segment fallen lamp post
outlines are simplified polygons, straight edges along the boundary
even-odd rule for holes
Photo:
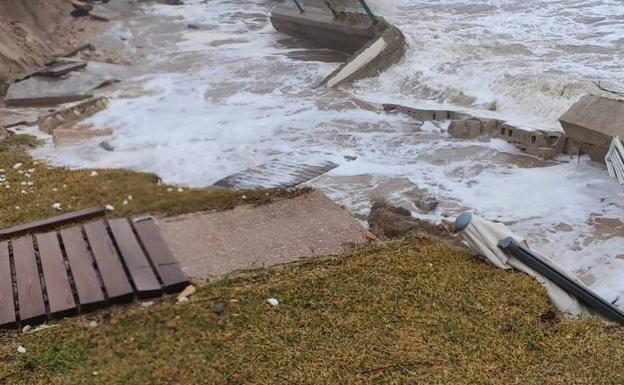
[[[498,242],[498,247],[504,251],[512,255],[528,266],[546,277],[571,295],[575,297],[587,306],[606,318],[617,323],[624,324],[624,313],[619,309],[592,291],[572,280],[534,254],[531,250],[523,246],[511,237],[507,237]]]

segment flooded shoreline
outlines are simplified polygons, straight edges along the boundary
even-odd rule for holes
[[[551,162],[540,162],[501,140],[464,140],[451,138],[445,131],[448,123],[423,123],[406,116],[361,109],[347,93],[381,104],[406,99],[410,105],[444,106],[455,109],[506,115],[510,110],[537,122],[535,128],[545,128],[559,110],[570,105],[587,88],[567,86],[563,97],[547,98],[561,93],[560,86],[549,88],[550,77],[543,78],[543,65],[552,53],[510,69],[510,74],[501,76],[513,83],[525,78],[530,80],[500,93],[507,101],[479,95],[471,83],[483,85],[489,94],[497,92],[497,88],[470,73],[488,54],[488,44],[475,37],[460,43],[470,47],[479,44],[481,55],[454,52],[460,57],[445,58],[440,51],[450,52],[440,41],[442,32],[469,36],[475,19],[490,17],[494,9],[477,4],[462,10],[451,2],[411,11],[420,18],[436,16],[439,26],[415,37],[426,25],[389,15],[411,38],[407,59],[381,75],[338,91],[315,87],[324,77],[338,66],[341,58],[330,51],[310,46],[275,32],[268,21],[270,1],[216,1],[210,4],[188,0],[184,6],[146,5],[135,15],[113,22],[96,43],[127,51],[133,60],[126,66],[127,80],[113,87],[108,108],[88,120],[92,126],[112,128],[112,152],[100,149],[97,139],[75,146],[53,148],[51,144],[33,153],[53,164],[75,167],[102,168],[115,167],[154,172],[166,182],[202,188],[230,174],[282,157],[307,162],[330,161],[340,165],[329,173],[308,183],[362,218],[366,215],[372,199],[382,196],[413,211],[418,216],[435,220],[470,209],[489,219],[503,221],[535,247],[584,277],[598,293],[611,301],[624,292],[619,278],[624,272],[624,260],[619,258],[624,245],[624,234],[610,232],[602,225],[622,217],[624,190],[608,177],[602,165],[564,155]],[[424,213],[413,203],[422,189],[441,202],[433,212]],[[491,57],[502,60],[492,64],[494,70],[508,69],[515,56],[505,47]],[[597,72],[573,73],[561,84],[573,84],[578,76],[588,87]],[[533,98],[546,112],[521,107],[525,98]],[[527,50],[519,48],[523,55],[533,55],[538,48]],[[506,13],[520,12],[507,3]],[[527,93],[516,98],[514,89]],[[566,61],[553,63],[564,69]],[[449,84],[435,84],[434,77]],[[460,90],[465,98],[455,98]],[[534,81],[545,81],[546,87]]]

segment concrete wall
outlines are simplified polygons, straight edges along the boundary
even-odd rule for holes
[[[405,53],[405,38],[399,29],[381,19],[377,28],[381,33],[367,43],[347,60],[347,62],[327,77],[321,84],[331,87],[335,87],[348,82],[366,77],[375,76],[402,58]]]
[[[301,13],[290,3],[273,8],[271,15],[271,21],[275,29],[280,32],[311,42],[320,46],[351,54],[356,52],[376,35],[376,29],[370,21],[360,18],[356,20],[336,20],[328,10],[315,7],[305,7],[305,12]]]

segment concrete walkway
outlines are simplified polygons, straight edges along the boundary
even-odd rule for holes
[[[284,200],[262,206],[241,206],[229,211],[210,213],[198,213],[162,219],[159,223],[163,236],[187,275],[195,279],[216,279],[234,271],[261,267],[288,262],[312,256],[338,254],[374,241],[375,237],[356,221],[348,212],[329,200],[325,195],[319,192],[312,192],[292,199]]]

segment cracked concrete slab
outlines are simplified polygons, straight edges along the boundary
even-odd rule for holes
[[[187,275],[195,279],[217,279],[235,271],[262,267],[299,260],[306,257],[339,254],[376,241],[375,237],[346,211],[320,192],[312,192],[292,199],[282,200],[264,206],[240,206],[228,211],[198,213],[159,220],[159,225],[164,238]]]

